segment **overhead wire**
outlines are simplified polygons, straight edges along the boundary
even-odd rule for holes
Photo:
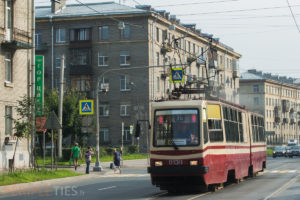
[[[289,0],[287,0],[287,3],[290,10],[291,14],[296,26],[299,33],[300,33],[300,31],[297,21],[295,17],[292,9],[290,5]]]
[[[234,2],[241,1],[239,0],[222,0],[218,1],[211,1],[205,2],[185,3],[175,4],[159,5],[154,7],[168,7],[183,6],[194,5],[209,4],[221,3]]]

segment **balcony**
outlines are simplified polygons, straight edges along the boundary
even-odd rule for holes
[[[74,65],[70,64],[70,75],[92,75],[93,73],[92,66],[90,65]]]
[[[11,40],[3,40],[1,43],[1,47],[7,49],[11,50],[24,49],[31,49],[32,47],[31,41],[31,37],[30,33],[20,29],[14,28],[12,31],[12,36]]]
[[[290,124],[295,124],[296,122],[296,118],[291,118],[290,120]]]

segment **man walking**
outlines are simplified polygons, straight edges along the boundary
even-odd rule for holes
[[[77,170],[78,162],[79,154],[81,159],[82,159],[82,155],[79,146],[78,148],[78,143],[75,142],[73,149],[71,151],[71,158],[73,159],[74,167],[75,165],[75,170]]]
[[[118,168],[121,175],[120,160],[120,154],[116,149],[115,147],[113,150],[113,157],[115,168],[116,166],[115,170],[116,172],[116,168]]]

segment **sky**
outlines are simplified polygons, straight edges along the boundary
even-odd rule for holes
[[[295,78],[300,78],[300,0],[183,0],[164,0],[117,0],[114,2],[131,6],[140,5],[150,5],[157,10],[165,10],[180,19],[181,23],[195,23],[197,28],[201,29],[202,33],[209,33],[220,39],[221,42],[231,47],[238,53],[242,55],[239,63],[240,71],[244,72],[250,69],[256,69],[268,73]],[[114,1],[112,0],[66,0],[68,4],[78,4],[78,1],[85,3]],[[36,6],[50,5],[50,0],[35,0]]]

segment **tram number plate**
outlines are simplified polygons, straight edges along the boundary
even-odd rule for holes
[[[183,161],[181,160],[169,160],[169,165],[182,165],[183,163]]]

